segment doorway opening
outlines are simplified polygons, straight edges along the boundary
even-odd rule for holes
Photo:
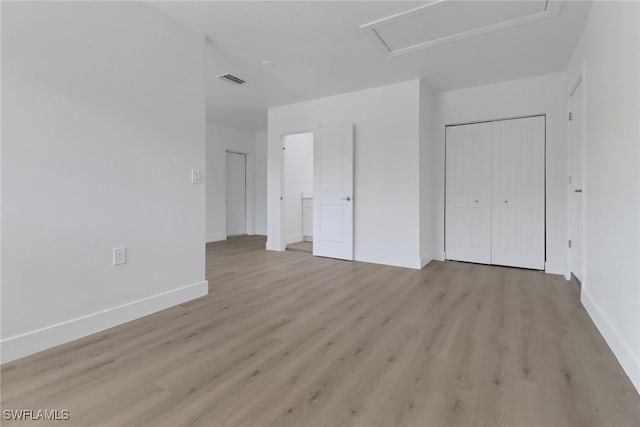
[[[226,207],[226,233],[227,237],[247,235],[246,226],[246,154],[226,150],[226,191],[225,195]]]
[[[271,213],[268,220],[272,227],[268,234],[267,249],[285,251],[288,244],[312,241],[313,255],[317,256],[347,260],[354,260],[354,128],[352,123],[317,128],[311,132],[282,133],[279,147],[280,157],[276,162],[275,153],[271,152],[269,158],[279,174],[277,181],[280,187],[269,193],[269,205]],[[302,161],[298,161],[293,158],[292,151],[299,148],[300,141],[291,141],[298,138],[304,138],[310,142],[306,148],[312,148],[312,155],[306,155]],[[308,187],[286,188],[293,182],[299,184],[300,179],[312,184],[311,194],[307,191]],[[305,178],[292,177],[294,168],[304,171]],[[307,214],[303,219],[303,195]],[[307,134],[305,137],[299,137],[301,133]]]
[[[313,144],[314,136],[313,132],[285,135],[283,142],[283,203],[285,238],[286,249],[313,253],[313,198],[314,172],[313,167],[314,161],[313,152],[314,148]]]

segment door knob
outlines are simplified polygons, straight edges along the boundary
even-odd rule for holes
[[[574,192],[578,193],[582,193],[582,189],[575,189]]]
[[[342,200],[351,201],[351,198],[348,196],[341,198]]]

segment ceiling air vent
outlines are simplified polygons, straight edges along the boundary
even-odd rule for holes
[[[219,75],[218,78],[222,79],[234,84],[239,85],[244,84],[245,82],[246,81],[238,77],[228,73],[225,74]]]

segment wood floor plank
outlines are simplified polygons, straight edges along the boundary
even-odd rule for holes
[[[71,420],[63,425],[86,426],[464,426],[619,426],[640,426],[640,398],[580,303],[577,284],[536,271],[452,262],[434,262],[421,271],[310,256],[308,242],[285,252],[265,252],[265,238],[245,236],[207,245],[207,278],[210,284],[210,295],[2,366],[1,409],[70,409]],[[3,425],[30,425],[26,423],[3,421]]]

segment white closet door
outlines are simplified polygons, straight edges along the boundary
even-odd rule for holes
[[[535,117],[493,122],[493,146],[492,191],[493,195],[492,214],[492,251],[491,256],[492,264],[544,270],[544,238],[545,234],[544,213],[544,166],[545,118],[540,116]]]
[[[492,123],[480,123],[471,125],[452,126],[446,127],[446,208],[445,231],[446,259],[465,261],[491,264],[491,135]]]

